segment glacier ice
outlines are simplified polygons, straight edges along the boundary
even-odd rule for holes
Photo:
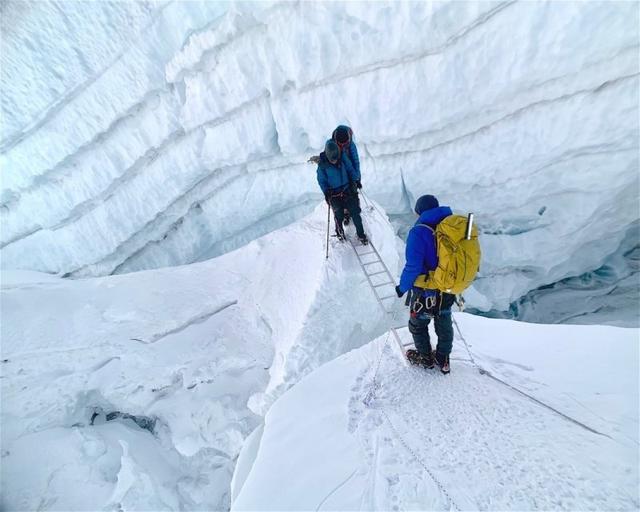
[[[474,306],[487,311],[505,311],[530,292],[595,271],[614,259],[630,225],[639,219],[638,126],[639,49],[638,4],[625,2],[471,3],[229,3],[201,2],[102,4],[95,11],[75,3],[51,2],[25,12],[18,1],[3,5],[2,57],[3,123],[0,162],[2,167],[0,244],[3,268],[28,269],[76,277],[105,275],[186,263],[221,254],[309,213],[320,197],[312,168],[304,163],[340,121],[353,126],[360,149],[365,190],[391,214],[406,215],[416,197],[430,191],[459,211],[474,211],[482,233],[484,255]],[[637,305],[637,293],[624,295]]]

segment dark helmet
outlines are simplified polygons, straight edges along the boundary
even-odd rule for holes
[[[432,195],[422,195],[416,202],[414,211],[415,210],[416,214],[421,215],[425,211],[435,208],[439,207],[439,203],[436,197]]]
[[[332,135],[332,139],[337,142],[337,143],[341,148],[350,143],[352,138],[352,131],[350,127],[343,125],[339,125],[334,131]]]
[[[325,155],[330,163],[334,164],[338,162],[340,155],[340,149],[337,143],[333,140],[328,140],[325,145]]]

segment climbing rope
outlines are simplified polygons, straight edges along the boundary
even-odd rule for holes
[[[404,447],[413,457],[429,476],[436,485],[440,491],[447,499],[451,508],[459,511],[462,510],[451,496],[443,485],[429,468],[408,444],[392,422],[383,406],[380,409],[395,435]]]
[[[418,454],[413,450],[409,444],[398,430],[387,412],[383,402],[380,402],[378,408],[389,425],[392,432],[402,445],[425,471],[448,501],[452,509],[461,510],[444,486]],[[390,338],[391,331],[388,331],[387,335],[381,349],[372,378],[371,384],[368,392],[363,400],[364,405],[369,408],[376,397],[376,393],[381,386],[378,380],[378,376],[383,358]]]
[[[391,331],[388,331],[386,338],[381,350],[372,379],[372,382],[369,390],[362,401],[368,408],[375,397],[376,392],[380,387],[377,381],[377,377],[381,364],[382,359],[389,340],[390,335]]]
[[[480,374],[484,375],[487,373],[486,370],[477,364],[468,344],[460,329],[459,325],[454,316],[452,315],[453,322],[458,333],[460,339],[462,340],[468,354],[470,361],[474,367],[478,370]]]
[[[527,398],[535,403],[560,416],[566,420],[592,433],[612,439],[609,435],[598,431],[558,410],[527,393],[519,389],[494,375],[479,365],[475,360],[472,354],[469,346],[465,338],[462,333],[458,323],[454,317],[453,321],[460,338],[463,342],[465,346],[471,362],[476,369],[482,374],[503,385],[515,392]]]
[[[380,210],[373,201],[370,200],[362,188],[360,192],[368,208],[372,211],[376,211],[380,216],[383,220],[387,221],[388,217],[382,212]]]

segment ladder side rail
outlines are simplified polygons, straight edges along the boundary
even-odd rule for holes
[[[350,242],[350,243],[355,252],[362,270],[363,270],[366,278],[369,284],[370,288],[372,288],[379,304],[385,312],[386,314],[386,309],[382,303],[380,298],[377,292],[376,291],[372,281],[368,273],[366,272],[365,267],[358,253],[355,249],[355,247],[351,241]],[[374,262],[377,263],[379,262]]]
[[[376,255],[378,260],[364,265],[353,242],[349,240],[353,250],[364,273],[377,301],[385,316],[388,329],[394,336],[404,364],[408,364],[404,355],[404,350],[405,346],[397,332],[396,328],[392,326],[388,316],[393,312],[388,311],[382,301],[390,298],[394,298],[394,296],[390,296],[382,298],[378,295],[376,288],[374,287],[370,277],[365,267],[373,263],[380,263],[391,282],[392,285],[395,281],[388,268],[382,259],[379,253],[371,241],[369,243]]]
[[[370,243],[371,246],[381,264],[389,279],[393,284],[397,280],[395,280],[384,261],[383,260],[380,255],[373,243]]]

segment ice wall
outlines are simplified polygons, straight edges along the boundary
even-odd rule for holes
[[[312,167],[304,163],[340,121],[353,126],[361,153],[365,190],[391,213],[406,213],[417,196],[431,192],[458,211],[475,211],[482,232],[484,260],[473,301],[479,309],[505,310],[529,291],[593,271],[618,258],[628,227],[640,217],[638,171],[639,5],[631,2],[471,3],[227,3],[105,4],[93,15],[76,3],[46,3],[26,13],[19,2],[3,4],[2,75],[4,127],[2,134],[2,265],[6,268],[25,268],[77,276],[106,274],[185,263],[225,252],[308,212],[320,198]]]

